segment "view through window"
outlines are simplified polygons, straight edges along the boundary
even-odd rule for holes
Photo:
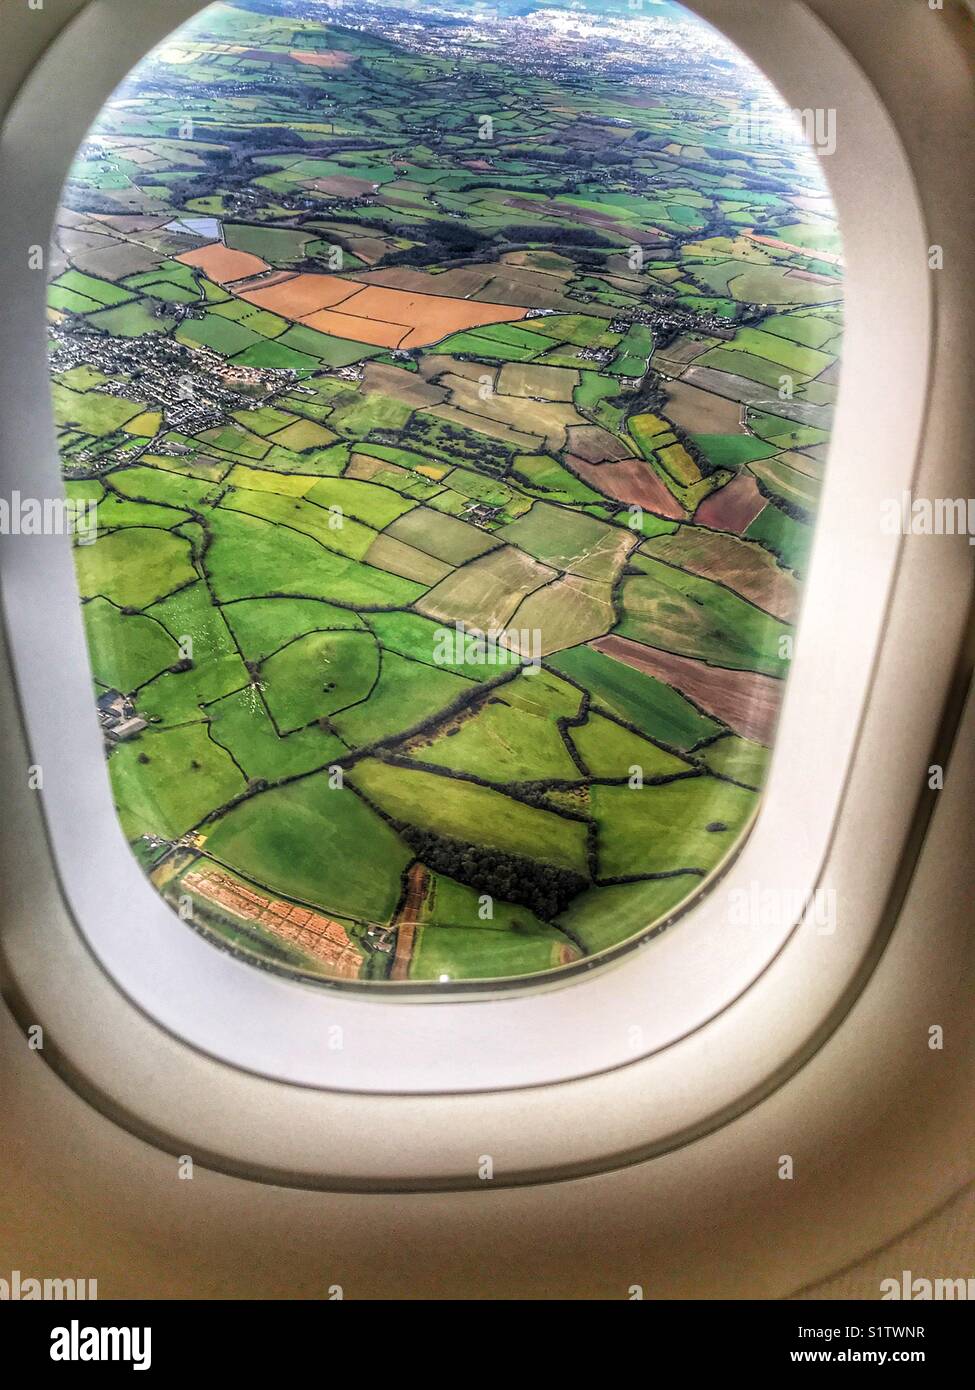
[[[57,217],[49,308],[54,403],[100,722],[121,826],[145,872],[189,927],[260,964],[316,978],[366,982],[495,982],[571,966],[639,935],[690,899],[742,840],[758,803],[787,671],[839,374],[843,266],[834,212],[817,157],[835,148],[835,113],[789,113],[760,73],[713,30],[673,3],[427,0],[242,0],[210,6],[144,60],[107,104],[76,157]]]

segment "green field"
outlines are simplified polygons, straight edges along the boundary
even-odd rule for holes
[[[556,720],[576,715],[580,704],[578,693],[546,672],[531,672],[495,689],[470,717],[451,722],[430,741],[410,747],[411,756],[422,762],[467,773],[500,784],[524,780],[525,768],[531,768],[533,778],[579,780],[579,771],[567,748]]]
[[[219,819],[210,830],[205,841],[208,855],[231,868],[254,875],[259,883],[324,910],[364,917],[378,923],[388,922],[398,899],[401,873],[411,854],[380,817],[349,788],[331,789],[326,774],[318,774],[248,799]]]
[[[649,572],[626,580],[623,589],[623,619],[618,628],[620,635],[717,666],[781,675],[786,667],[780,642],[792,629],[715,582],[689,575],[657,561],[643,560]]]
[[[286,734],[367,699],[379,677],[380,653],[371,634],[361,631],[312,632],[295,639],[261,663],[261,681],[265,701],[279,731]]]
[[[700,876],[690,873],[675,873],[668,877],[640,882],[591,888],[579,896],[555,922],[592,953],[616,946],[620,941],[640,932],[689,898],[701,884]]]
[[[295,638],[309,632],[339,629],[362,629],[363,621],[351,610],[334,606],[323,601],[303,599],[276,598],[245,600],[225,604],[220,611],[246,659],[260,662]]]
[[[254,517],[220,509],[211,514],[209,527],[214,540],[208,553],[208,564],[217,598],[224,602],[240,598],[262,597],[279,592],[288,596],[315,597],[347,604],[409,604],[423,587],[334,553],[310,537]]]
[[[573,513],[544,502],[536,502],[527,514],[498,532],[501,537],[542,562],[585,578],[596,580],[611,580],[616,577],[635,538],[619,527],[607,525],[582,513]]]
[[[646,735],[678,749],[690,749],[702,740],[720,732],[721,726],[698,712],[688,701],[663,683],[643,676],[626,665],[588,647],[583,646],[570,649],[548,659],[548,665],[590,690],[594,705],[625,723],[634,725]]]
[[[549,926],[528,934],[525,930],[517,913],[497,927],[487,924],[472,928],[436,927],[424,926],[420,929],[411,967],[411,978],[417,980],[437,980],[492,979],[534,974],[578,959],[581,954],[561,933]]]
[[[754,795],[742,788],[704,776],[687,778],[641,789],[616,786],[595,786],[592,791],[593,812],[598,828],[598,862],[602,878],[671,872],[675,869],[706,871],[714,868],[738,839],[755,807]]]
[[[142,608],[196,578],[190,559],[191,548],[189,542],[179,537],[145,528],[135,527],[101,536],[93,545],[75,548],[79,587],[84,597],[102,596],[119,605]]]
[[[476,783],[441,776],[420,769],[393,767],[377,761],[367,760],[357,765],[350,777],[354,785],[389,816],[422,829],[465,841],[475,840],[490,848],[522,855],[582,874],[587,872],[585,825],[525,804]]]
[[[460,566],[496,547],[498,543],[493,537],[460,520],[425,507],[417,507],[388,528],[388,535],[421,549],[452,566]],[[379,491],[373,486],[372,492]]]
[[[208,738],[205,727],[190,725],[182,728],[145,731],[138,741],[121,745],[109,757],[109,772],[123,830],[130,839],[149,833],[168,838],[182,835],[224,803],[243,792],[246,782],[227,753]]]
[[[644,782],[689,772],[690,765],[622,725],[598,713],[591,713],[585,723],[571,731],[572,742],[591,776],[595,778],[630,778],[635,769]]]
[[[178,658],[178,647],[161,625],[139,614],[125,615],[106,598],[94,598],[83,610],[93,672],[100,684],[126,692],[133,691],[159,673]]]
[[[423,724],[468,693],[475,683],[458,674],[412,661],[392,651],[383,651],[378,678],[367,698],[337,715],[333,722],[340,735],[352,746],[370,745]]]
[[[126,423],[142,413],[142,407],[137,403],[124,399],[99,393],[93,390],[78,392],[55,382],[54,393],[55,422],[62,428],[75,428],[93,436],[105,436],[120,430]]]
[[[277,731],[258,692],[249,687],[218,700],[207,706],[210,738],[227,750],[249,779],[264,779],[271,781],[297,776],[329,765],[344,752],[344,747],[338,738],[316,725],[284,736]]]

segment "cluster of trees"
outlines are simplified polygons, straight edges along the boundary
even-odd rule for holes
[[[419,235],[423,238],[417,245],[405,250],[389,254],[383,258],[383,267],[404,266],[425,266],[439,261],[473,256],[493,250],[493,240],[460,220],[429,221],[407,228],[406,235],[413,237]],[[372,223],[388,234],[389,228],[385,222]],[[366,219],[359,219],[362,226],[371,225]]]
[[[742,326],[748,326],[759,327],[768,318],[774,315],[776,309],[772,306],[763,304],[742,302],[736,309],[736,322]]]
[[[428,867],[495,899],[523,905],[543,920],[552,920],[581,892],[589,886],[588,880],[572,871],[517,855],[443,836],[402,823],[396,827],[402,837]]]
[[[265,126],[256,125],[234,126],[208,125],[206,131],[207,140],[230,146],[243,146],[245,150],[258,149],[266,150],[291,149],[305,151],[308,145],[301,133],[281,125]],[[213,156],[219,152],[210,150],[209,154]]]
[[[511,452],[501,443],[469,433],[461,427],[446,422],[422,419],[415,414],[408,423],[400,442],[426,452],[439,453],[448,452],[453,461],[462,461],[480,471],[501,477],[507,472]]]
[[[567,244],[583,247],[600,247],[620,251],[619,245],[603,235],[587,227],[577,226],[571,223],[561,224],[554,222],[535,224],[509,224],[504,228],[503,237],[507,242],[535,242],[555,244]]]
[[[553,809],[552,792],[561,792],[587,795],[588,788],[572,782],[537,781],[539,782],[522,782],[506,785],[505,792],[532,806],[549,811]],[[559,813],[570,819],[586,822],[580,801],[574,810],[564,803],[559,805]],[[570,721],[574,727],[584,723],[584,719]],[[580,776],[586,776],[582,768],[580,766]],[[633,573],[643,573],[635,569]]]
[[[772,490],[762,478],[756,478],[759,492],[778,509],[795,522],[806,525],[811,525],[815,519],[815,515],[794,500],[785,497],[779,493]]]

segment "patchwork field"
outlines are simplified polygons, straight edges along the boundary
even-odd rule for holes
[[[48,259],[52,404],[67,497],[91,511],[91,531],[74,536],[79,591],[111,783],[123,831],[154,885],[213,943],[273,970],[386,988],[498,980],[568,969],[674,918],[739,846],[759,803],[788,669],[837,393],[843,326],[843,255],[825,183],[806,150],[741,142],[737,121],[757,89],[744,59],[674,6],[630,8],[581,0],[573,24],[552,24],[540,5],[362,5],[354,18],[292,0],[235,0],[205,9],[136,67],[85,137],[65,186]]]
[[[526,309],[515,305],[483,303],[450,298],[437,294],[437,280],[429,276],[425,289],[418,293],[366,284],[354,278],[344,279],[312,272],[276,278],[266,288],[258,282],[239,293],[244,300],[326,334],[390,348],[422,347],[439,341],[449,334],[477,326],[513,321],[524,317]],[[269,268],[257,258],[229,251],[220,244],[189,253],[180,259],[200,266],[217,282],[224,285]]]

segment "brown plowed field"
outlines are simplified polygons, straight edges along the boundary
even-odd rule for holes
[[[357,293],[361,287],[357,282],[311,273],[305,273],[248,291],[241,296],[256,305],[287,318],[303,319],[319,310],[335,305]]]
[[[744,236],[760,245],[789,251],[800,255],[810,257],[828,264],[843,266],[845,263],[842,255],[800,246],[780,239],[764,235],[757,234],[753,231],[745,231]]]
[[[822,275],[807,271],[794,269],[787,272],[787,277],[822,285],[836,286],[837,298],[841,296],[841,282],[831,277]],[[812,254],[805,251],[807,255]]]
[[[492,265],[455,268],[433,277],[427,272],[406,267],[391,267],[374,271],[360,272],[357,278],[362,284],[416,293],[435,293],[448,297],[464,298],[483,288],[488,282],[496,267]]]
[[[568,447],[572,454],[591,464],[598,464],[608,461],[617,462],[625,459],[630,452],[620,440],[606,430],[594,425],[581,425],[569,429],[568,434],[569,438]]]
[[[373,193],[376,186],[373,182],[349,175],[333,175],[304,181],[303,186],[311,190],[342,198],[358,197]]]
[[[448,398],[447,388],[428,383],[421,376],[387,364],[373,362],[365,364],[361,386],[363,392],[379,392],[414,406],[435,406]]]
[[[295,61],[329,70],[343,70],[349,67],[355,59],[354,54],[337,50],[323,50],[316,52],[293,50],[288,52],[288,57]],[[262,51],[262,56],[266,57],[266,51]]]
[[[778,716],[784,686],[783,682],[761,674],[713,667],[699,660],[674,654],[617,636],[607,636],[593,641],[590,646],[664,682],[685,696],[700,709],[726,723],[736,734],[767,746],[771,744]]]
[[[510,197],[505,200],[505,205],[533,215],[566,218],[578,223],[614,231],[629,241],[641,244],[654,244],[666,238],[666,234],[654,227],[638,228],[615,219],[609,214],[548,198],[532,199]]]
[[[253,254],[229,248],[217,242],[178,255],[174,258],[181,263],[202,269],[210,279],[221,285],[269,270],[270,266],[261,258]]]
[[[658,537],[643,544],[642,552],[693,574],[718,581],[782,621],[794,622],[799,599],[799,585],[791,573],[780,568],[772,555],[758,544],[716,531],[696,527],[684,528],[676,534]]]
[[[738,403],[691,385],[683,381],[666,382],[667,401],[664,408],[667,418],[681,428],[691,433],[710,434],[736,434],[740,432],[741,407]]]
[[[428,886],[428,871],[422,864],[414,863],[407,873],[407,891],[401,911],[393,924],[397,930],[395,950],[390,972],[390,979],[402,981],[408,979],[414,947],[416,929]]]
[[[245,298],[265,309],[330,334],[383,347],[420,347],[435,343],[454,332],[481,325],[515,321],[524,318],[526,309],[517,305],[479,302],[411,290],[398,289],[352,279],[308,273],[248,292]]]
[[[264,273],[251,276],[234,282],[234,293],[240,298],[247,298],[248,293],[252,290],[266,289],[295,277],[295,272],[286,270],[279,270],[272,274]]]
[[[617,462],[598,465],[591,464],[573,454],[566,454],[565,459],[567,467],[591,487],[611,499],[641,508],[663,518],[681,521],[686,520],[686,513],[649,466],[642,459],[630,458]]]
[[[698,508],[694,518],[695,524],[718,530],[728,531],[738,535],[743,534],[767,504],[767,499],[760,492],[756,481],[751,475],[741,475],[705,499]]]

